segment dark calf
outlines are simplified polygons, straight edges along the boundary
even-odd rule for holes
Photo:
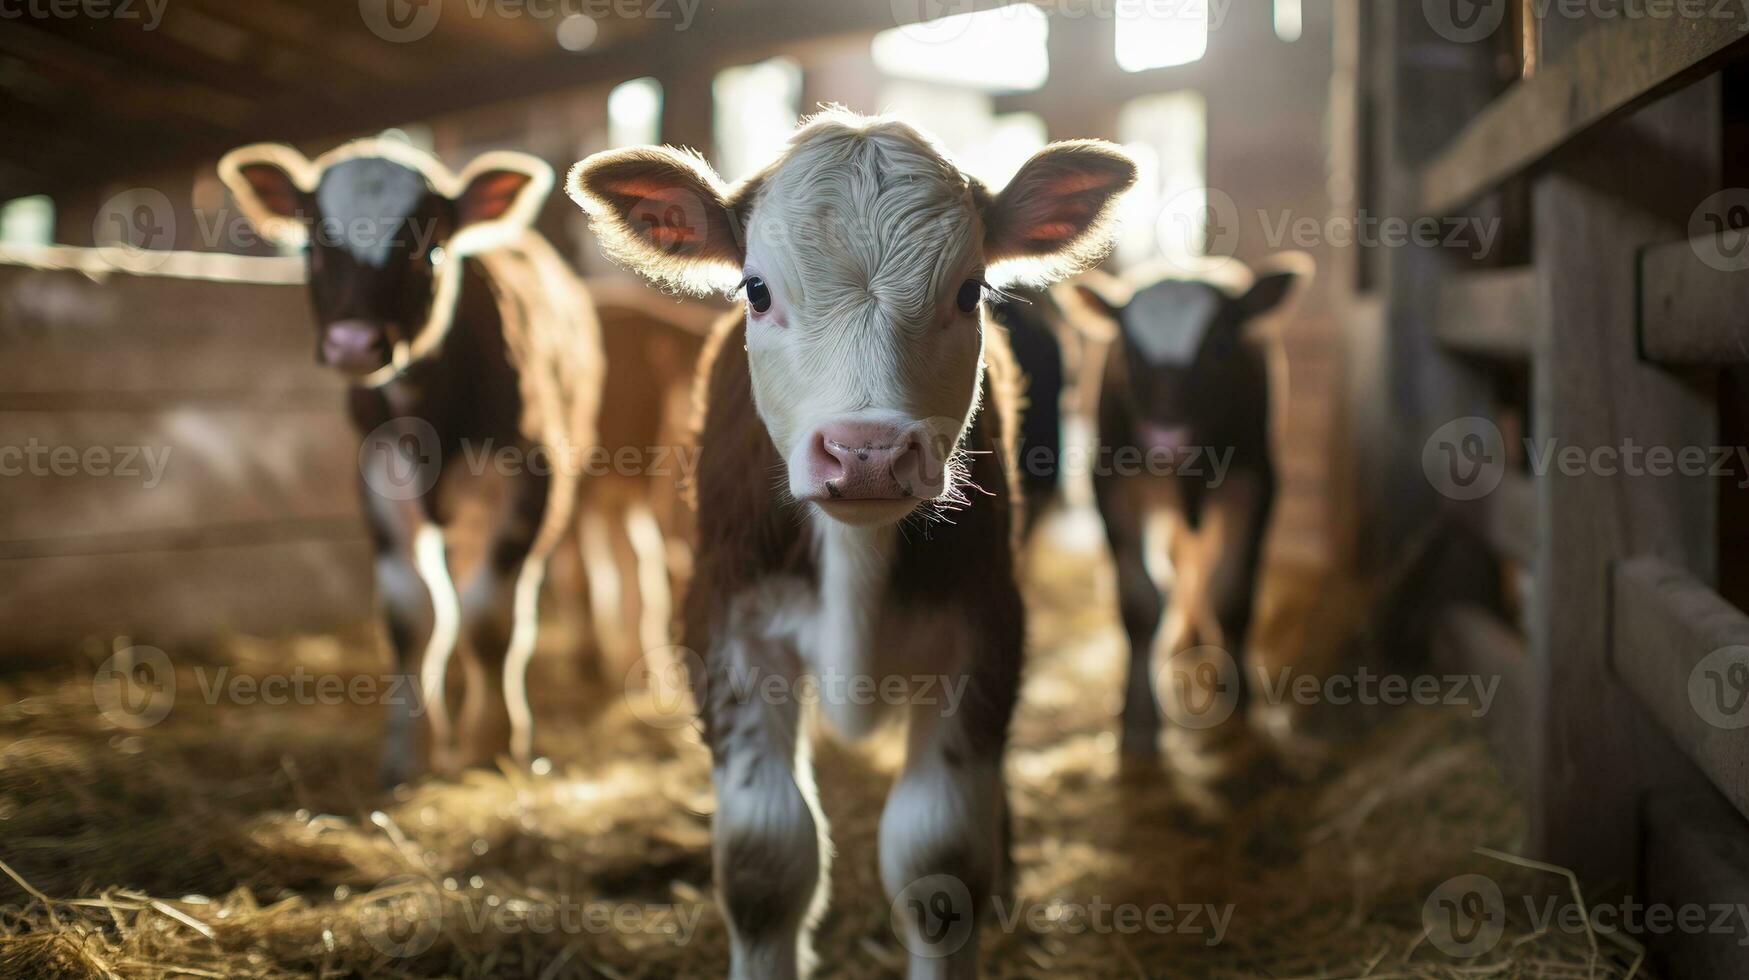
[[[1122,746],[1131,756],[1152,756],[1158,752],[1159,721],[1154,678],[1171,662],[1175,668],[1159,693],[1166,709],[1187,729],[1217,729],[1229,717],[1242,722],[1248,699],[1244,649],[1249,633],[1264,538],[1277,486],[1270,444],[1271,366],[1276,344],[1246,326],[1280,305],[1310,273],[1309,259],[1284,255],[1280,267],[1263,273],[1244,291],[1230,292],[1210,280],[1165,279],[1142,286],[1126,299],[1107,288],[1084,284],[1078,288],[1082,298],[1116,324],[1098,403],[1098,450],[1093,482],[1117,572],[1122,619],[1131,650],[1122,721]],[[1198,647],[1202,649],[1183,662],[1173,659]]]
[[[348,144],[311,162],[285,145],[257,145],[233,151],[220,164],[221,175],[248,216],[271,241],[305,245],[319,360],[351,378],[350,413],[365,441],[360,453],[362,503],[376,549],[377,586],[400,673],[412,681],[392,706],[383,766],[385,781],[401,782],[428,760],[442,770],[491,763],[504,751],[526,760],[533,741],[523,675],[535,641],[536,601],[549,554],[567,527],[576,494],[577,471],[565,462],[593,443],[602,367],[598,329],[587,295],[554,250],[528,226],[554,182],[548,165],[522,154],[488,153],[457,177],[429,156],[398,142],[368,140]],[[478,566],[458,593],[450,579],[445,532],[464,494],[478,493],[492,481],[467,461],[513,460],[515,465],[482,467],[503,483]],[[449,655],[457,645],[462,649],[465,690],[453,741],[442,694]],[[430,717],[429,743],[418,737],[421,707]]]

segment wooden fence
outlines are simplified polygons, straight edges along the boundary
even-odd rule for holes
[[[1492,222],[1504,243],[1486,258],[1407,248],[1379,258],[1375,317],[1381,352],[1370,366],[1373,425],[1399,433],[1376,462],[1381,540],[1424,524],[1468,527],[1506,572],[1502,590],[1460,590],[1434,621],[1435,645],[1448,664],[1504,678],[1492,736],[1528,800],[1533,854],[1578,872],[1596,901],[1635,900],[1677,906],[1743,903],[1749,886],[1749,706],[1707,703],[1709,682],[1749,695],[1749,617],[1719,589],[1745,557],[1719,548],[1724,528],[1741,509],[1742,459],[1722,478],[1711,466],[1743,438],[1720,378],[1749,360],[1749,264],[1722,259],[1743,250],[1749,190],[1723,195],[1745,173],[1739,117],[1748,103],[1737,64],[1749,51],[1749,18],[1738,5],[1668,6],[1664,16],[1602,16],[1596,7],[1520,2],[1462,6],[1509,13],[1493,36],[1478,41],[1435,13],[1441,5],[1348,3],[1350,36],[1368,52],[1356,95],[1372,122],[1360,152],[1377,163],[1376,205],[1401,218]],[[1654,936],[1669,976],[1703,978],[1749,975],[1742,934]],[[1485,493],[1445,484],[1439,465],[1467,466]],[[1634,448],[1670,454],[1631,469]]]

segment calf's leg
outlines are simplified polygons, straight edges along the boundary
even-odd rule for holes
[[[509,752],[518,762],[527,762],[532,754],[532,726],[525,685],[526,666],[533,652],[538,626],[538,598],[546,557],[556,536],[549,509],[555,477],[524,473],[511,481],[503,515],[492,533],[479,567],[461,599],[462,643],[465,688],[459,720],[455,767],[491,766],[499,754]]]
[[[447,739],[447,722],[440,683],[433,691],[423,683],[422,672],[434,668],[440,676],[456,640],[458,612],[455,592],[447,571],[443,534],[419,501],[392,500],[372,492],[367,481],[361,484],[363,508],[373,544],[375,584],[395,663],[395,680],[385,691],[387,718],[380,768],[381,783],[388,788],[412,779],[428,767],[432,753]]]
[[[910,707],[906,763],[883,810],[879,832],[880,866],[883,884],[893,904],[894,923],[909,953],[908,980],[965,980],[979,976],[978,921],[988,910],[1007,868],[1008,822],[1001,757],[1018,681],[1020,652],[1017,632],[975,644],[961,631],[960,650],[935,662],[953,665],[939,683],[917,693],[928,696]]]
[[[807,975],[812,966],[811,931],[824,909],[828,868],[825,821],[816,797],[806,734],[800,730],[801,710],[794,696],[798,667],[795,655],[758,635],[756,629],[733,633],[709,655],[704,682],[694,679],[695,695],[703,709],[713,761],[712,776],[719,804],[713,828],[713,861],[717,891],[731,934],[731,980],[794,980]],[[784,683],[770,686],[760,682],[776,677]]]

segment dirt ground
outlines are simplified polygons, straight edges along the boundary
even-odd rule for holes
[[[374,678],[386,668],[374,631],[363,624],[344,635],[269,641],[241,638],[203,650],[170,650],[177,696],[161,722],[101,710],[105,648],[70,653],[64,668],[0,678],[0,977],[708,977],[726,974],[726,935],[710,890],[708,766],[697,735],[612,676],[584,684],[576,665],[547,654],[535,660],[541,760],[532,772],[506,770],[380,792],[374,787],[380,707],[322,695],[319,686],[276,706],[237,678]],[[1548,927],[1525,910],[1574,901],[1577,888],[1558,872],[1507,859],[1522,824],[1466,708],[1313,709],[1293,718],[1280,766],[1225,784],[1119,768],[1113,727],[1122,666],[1109,572],[1097,548],[1060,546],[1049,532],[1029,565],[1032,624],[1028,678],[1007,764],[1015,817],[1016,896],[982,936],[989,977],[1625,977],[1639,973],[1637,947],[1624,937]],[[875,825],[898,755],[889,738],[855,750],[824,744],[815,755],[836,849],[830,904],[817,936],[821,978],[901,977],[904,959],[876,873]],[[1458,875],[1478,875],[1501,891],[1495,932],[1436,927]]]

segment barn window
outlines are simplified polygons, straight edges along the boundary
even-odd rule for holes
[[[1299,40],[1303,32],[1303,17],[1302,0],[1274,0],[1274,26],[1277,36],[1283,41],[1290,43]]]
[[[990,94],[962,88],[948,88],[902,81],[890,84],[881,90],[881,109],[940,139],[961,168],[997,188],[1006,183],[1025,160],[1047,142],[1044,121],[1032,112],[996,115]]]
[[[1119,258],[1128,265],[1156,258],[1181,259],[1204,255],[1212,232],[1210,214],[1218,215],[1206,187],[1206,103],[1200,91],[1179,91],[1132,100],[1119,113],[1119,137],[1137,161],[1140,174],[1136,187],[1125,199]]]
[[[0,206],[0,245],[46,246],[53,243],[55,220],[54,205],[49,197],[40,195],[15,199]]]
[[[1116,34],[1116,58],[1121,69],[1131,72],[1188,64],[1201,59],[1207,51],[1208,19],[1208,0],[1185,0],[1168,4],[1118,4],[1114,18]]]
[[[661,116],[663,105],[663,91],[660,82],[651,76],[620,83],[611,90],[607,103],[609,122],[609,143],[611,147],[642,146],[660,142]]]
[[[717,75],[713,85],[715,145],[718,169],[726,179],[735,180],[753,173],[779,153],[798,122],[802,83],[801,67],[789,58],[775,58],[764,62],[726,69]]]
[[[1045,13],[1035,6],[1022,3],[911,24],[879,33],[872,42],[871,53],[877,68],[889,76],[925,82],[951,84],[993,92],[1031,91],[1042,87],[1050,75],[1048,48],[1049,24]]]

